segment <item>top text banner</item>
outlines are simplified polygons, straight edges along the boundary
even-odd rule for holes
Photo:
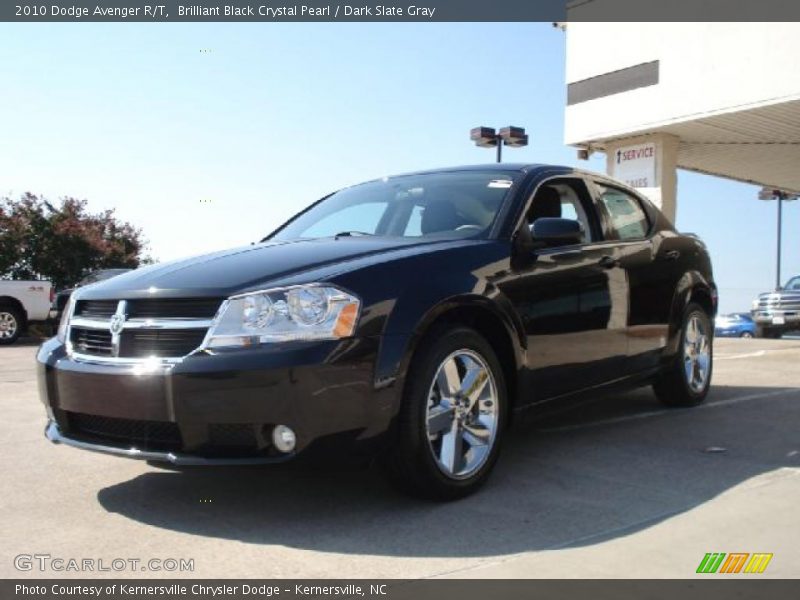
[[[327,0],[309,0],[299,3],[282,0],[229,1],[189,0],[182,2],[167,0],[150,0],[146,2],[135,0],[60,0],[47,2],[43,0],[3,0],[0,4],[0,22],[74,22],[83,21],[106,22],[187,22],[290,22],[477,22],[592,21],[596,22],[639,21],[800,21],[800,2],[793,0],[760,0],[756,1],[716,0],[419,0],[389,0],[385,3],[338,3]]]

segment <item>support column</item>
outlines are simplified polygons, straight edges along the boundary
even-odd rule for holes
[[[679,138],[670,134],[656,133],[606,143],[606,170],[609,175],[630,185],[638,190],[655,204],[674,225],[677,206],[677,159]]]

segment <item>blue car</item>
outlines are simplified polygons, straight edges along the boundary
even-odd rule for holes
[[[720,337],[729,337],[752,338],[756,337],[756,325],[749,313],[731,313],[717,316],[715,320],[715,336]]]

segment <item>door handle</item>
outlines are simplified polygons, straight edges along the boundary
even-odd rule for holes
[[[612,256],[606,255],[599,259],[598,263],[601,267],[609,269],[615,267],[619,265],[619,261]]]
[[[661,255],[662,259],[670,261],[674,261],[678,259],[680,256],[680,251],[678,250],[672,250],[665,252]]]

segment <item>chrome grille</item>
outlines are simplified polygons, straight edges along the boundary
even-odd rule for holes
[[[149,299],[145,300],[128,300],[127,307],[129,318],[140,318],[144,319],[161,318],[187,318],[210,319],[214,317],[221,303],[221,299],[174,299],[156,300]]]
[[[118,301],[114,300],[105,300],[95,301],[87,300],[87,301],[78,301],[74,314],[78,316],[104,318],[110,318],[116,310]]]
[[[179,357],[190,353],[201,345],[206,333],[206,329],[149,330],[140,329],[136,330],[123,331],[120,336],[120,345],[119,356],[123,358],[150,357]]]
[[[70,340],[75,350],[83,354],[102,356],[113,356],[112,336],[110,331],[82,328],[72,328],[70,334]]]
[[[758,311],[769,313],[778,311],[782,313],[800,311],[800,293],[794,292],[777,292],[772,294],[761,296],[758,301]]]
[[[214,317],[223,299],[215,298],[207,299],[181,298],[169,299],[135,299],[126,301],[126,312],[129,319],[184,318],[197,318],[210,319]],[[118,305],[119,300],[81,300],[77,302],[74,314],[75,316],[109,318],[115,313]]]
[[[79,300],[69,322],[69,351],[78,359],[112,361],[146,359],[178,359],[191,353],[201,346],[215,315],[222,303],[222,299],[196,299],[178,298],[172,299],[95,300]]]

